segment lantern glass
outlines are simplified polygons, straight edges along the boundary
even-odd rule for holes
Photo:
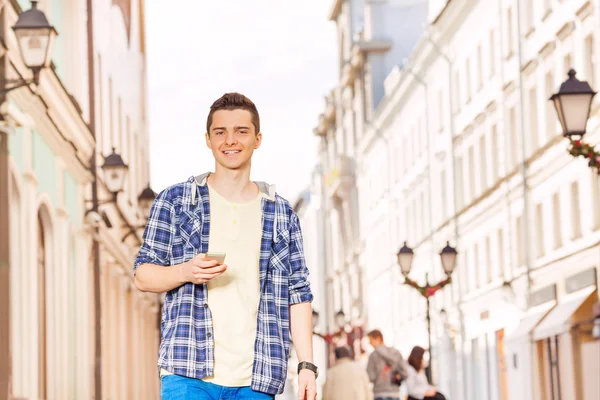
[[[448,241],[447,244],[441,252],[440,255],[442,266],[446,275],[450,276],[453,272],[456,264],[457,252],[454,248],[449,245]]]
[[[397,256],[397,261],[401,269],[402,275],[408,275],[411,271],[414,254],[413,250],[409,247],[405,241],[403,247],[398,251]]]

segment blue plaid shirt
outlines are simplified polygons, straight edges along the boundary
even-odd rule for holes
[[[274,188],[258,182],[259,187],[266,195],[262,200],[262,235],[259,266],[260,284],[260,293],[251,388],[256,391],[272,394],[282,394],[286,380],[290,339],[289,306],[296,303],[311,302],[313,298],[308,280],[309,273],[305,263],[301,230],[298,218],[287,201],[274,193]],[[143,236],[144,241],[134,264],[134,272],[140,265],[148,263],[168,267],[186,262],[199,253],[205,253],[208,249],[210,226],[210,213],[209,194],[205,174],[170,187],[161,192],[153,203],[150,216]],[[176,374],[199,379],[214,375],[214,339],[212,335],[212,316],[207,304],[207,286],[187,283],[166,293],[161,320],[161,340],[159,352],[158,367]]]

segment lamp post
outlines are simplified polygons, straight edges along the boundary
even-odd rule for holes
[[[589,159],[588,166],[598,169],[600,165],[600,152],[596,151],[593,146],[583,142],[582,139],[586,132],[586,128],[590,113],[592,101],[596,93],[586,81],[581,81],[576,78],[576,70],[570,69],[568,73],[568,79],[561,84],[559,91],[551,96],[549,100],[553,102],[562,130],[563,136],[570,140],[569,153],[576,158],[580,156]]]
[[[426,300],[426,315],[428,338],[428,342],[429,364],[426,370],[426,374],[429,382],[433,383],[432,379],[431,366],[433,359],[431,348],[431,329],[430,306],[430,297],[434,296],[441,289],[451,282],[451,276],[456,265],[457,251],[447,243],[440,253],[442,266],[447,277],[433,285],[429,283],[428,273],[425,274],[425,285],[423,286],[412,280],[408,276],[412,268],[412,263],[414,256],[413,250],[404,242],[403,247],[397,252],[397,260],[400,267],[401,271],[405,278],[404,283],[416,289]]]

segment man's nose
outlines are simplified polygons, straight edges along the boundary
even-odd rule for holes
[[[229,131],[226,135],[226,144],[231,145],[236,143],[236,133],[233,131]]]

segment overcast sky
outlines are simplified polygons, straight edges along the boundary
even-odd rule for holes
[[[334,22],[328,21],[327,14],[333,0],[304,0],[300,1],[274,0],[173,0],[169,1],[151,0],[146,3],[147,10],[148,76],[149,95],[152,186],[157,192],[192,175],[214,170],[214,159],[203,138],[208,110],[213,101],[228,91],[239,91],[254,101],[260,113],[263,144],[254,155],[251,178],[276,184],[279,193],[293,202],[308,183],[317,158],[317,141],[312,132],[324,107],[324,96],[335,84],[337,77],[337,58]]]

